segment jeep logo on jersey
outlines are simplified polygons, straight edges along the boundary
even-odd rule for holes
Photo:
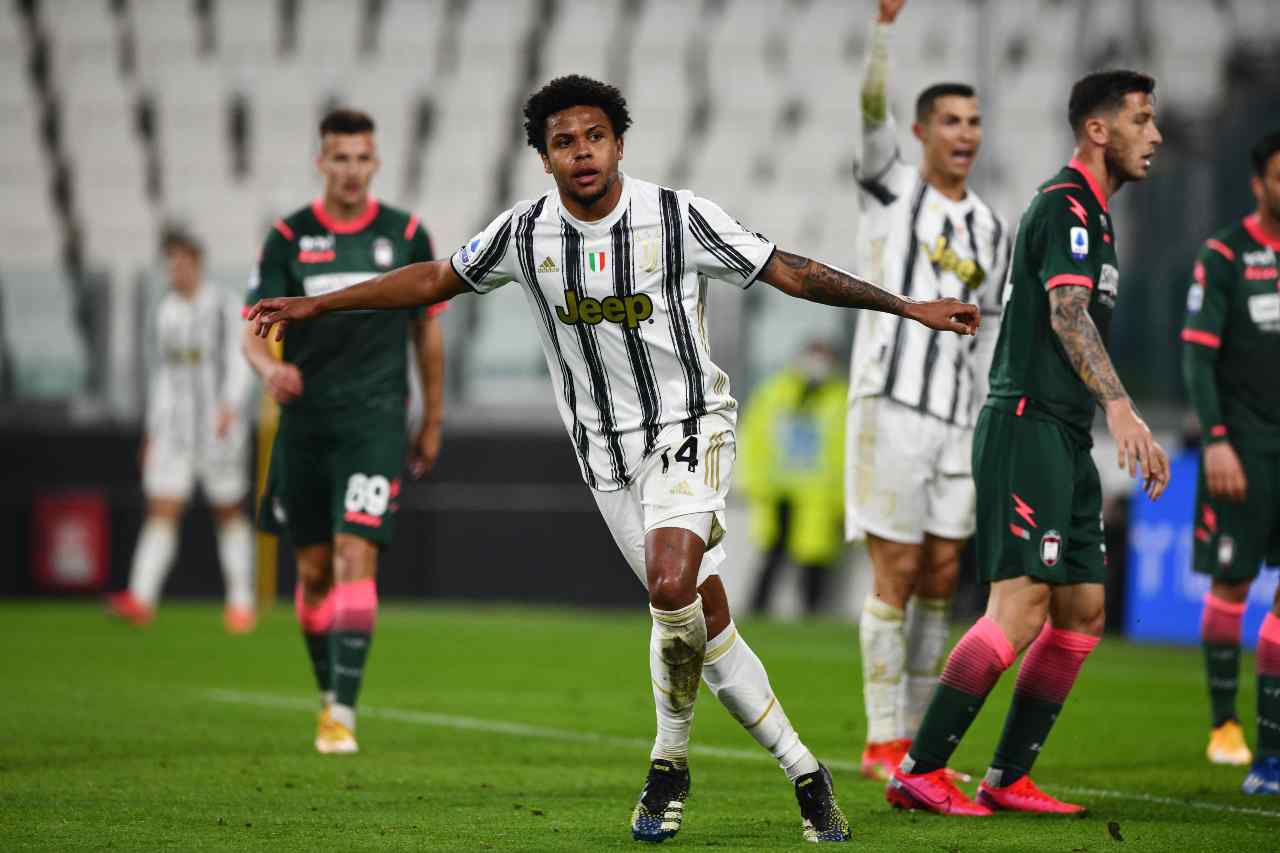
[[[372,243],[372,254],[375,265],[381,268],[387,268],[393,265],[394,261],[394,250],[391,241],[385,237],[379,237]]]
[[[938,237],[933,246],[927,249],[926,254],[933,266],[936,273],[951,272],[969,289],[977,289],[985,279],[985,272],[975,260],[961,257],[950,246],[948,238],[945,234]]]
[[[1051,530],[1046,532],[1042,538],[1040,545],[1040,558],[1045,566],[1051,567],[1057,564],[1060,558],[1062,540],[1060,534],[1055,530]]]
[[[565,292],[566,307],[557,306],[556,311],[559,320],[566,325],[574,325],[580,322],[589,325],[598,325],[602,320],[623,325],[630,329],[636,329],[640,322],[647,320],[652,316],[653,306],[651,298],[645,294],[636,294],[623,297],[609,296],[601,300],[590,297],[580,299],[575,291],[568,288]]]

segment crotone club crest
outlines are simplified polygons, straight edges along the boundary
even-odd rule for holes
[[[372,243],[372,254],[375,265],[381,268],[388,268],[392,266],[394,262],[394,249],[390,240],[385,237],[379,237]]]
[[[1040,545],[1040,557],[1044,565],[1051,567],[1058,563],[1061,555],[1062,538],[1056,530],[1049,530],[1043,536]]]

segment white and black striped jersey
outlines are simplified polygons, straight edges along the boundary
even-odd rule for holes
[[[981,306],[982,322],[978,334],[971,338],[937,331],[890,314],[859,311],[851,364],[850,397],[884,396],[955,425],[972,426],[985,399],[991,356],[999,327],[1001,291],[1009,270],[1012,241],[1007,223],[971,190],[959,202],[946,197],[924,181],[918,169],[900,160],[891,115],[880,126],[864,126],[863,157],[857,168],[862,212],[857,252],[860,270],[886,289],[916,299],[955,297]]]
[[[624,175],[621,199],[611,214],[596,222],[580,222],[564,209],[554,188],[540,199],[519,202],[451,256],[454,269],[476,292],[486,293],[513,280],[522,285],[536,321],[562,418],[576,450],[583,477],[594,490],[610,491],[627,486],[640,463],[654,448],[678,436],[734,428],[737,404],[731,396],[728,377],[711,359],[705,321],[707,279],[716,278],[745,289],[753,283],[773,252],[773,243],[740,225],[713,202]]]
[[[146,418],[146,430],[149,436],[172,447],[193,449],[207,447],[213,442],[218,410],[225,405],[241,410],[253,385],[250,368],[240,348],[243,323],[238,299],[209,284],[201,284],[188,299],[171,290],[162,297],[155,315],[153,333],[153,353]]]

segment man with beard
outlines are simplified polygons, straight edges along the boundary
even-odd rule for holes
[[[274,324],[320,323],[334,311],[434,304],[469,291],[484,294],[513,281],[523,288],[538,327],[562,419],[571,438],[582,475],[628,564],[647,589],[652,622],[649,658],[658,729],[639,803],[632,812],[631,831],[636,840],[660,842],[679,832],[690,785],[689,736],[700,679],[778,764],[794,787],[807,841],[848,841],[849,824],[836,802],[831,777],[801,740],[774,694],[763,664],[734,626],[718,567],[724,560],[725,504],[735,459],[736,402],[730,394],[728,376],[712,362],[704,315],[710,278],[744,289],[761,279],[791,296],[823,304],[891,312],[951,333],[972,334],[978,325],[978,309],[955,299],[918,301],[893,295],[862,279],[775,247],[772,242],[744,227],[711,201],[625,175],[619,169],[631,115],[618,88],[578,75],[556,78],[530,97],[524,109],[526,136],[556,185],[539,198],[516,203],[446,261],[415,264],[353,288],[317,297],[263,300],[249,312],[256,332],[265,336]]]
[[[1161,136],[1155,125],[1153,78],[1130,70],[1092,73],[1073,85],[1067,115],[1076,139],[1075,157],[1040,188],[1021,218],[990,379],[990,395],[975,428],[973,459],[978,505],[976,552],[980,582],[991,583],[987,611],[952,650],[914,742],[885,790],[891,805],[952,815],[986,816],[998,809],[1047,813],[1078,813],[1083,807],[1059,801],[1037,789],[1029,775],[1086,657],[1101,637],[1104,621],[1105,554],[1100,481],[1090,455],[1092,419],[1100,403],[1118,448],[1118,465],[1142,476],[1153,500],[1163,492],[1169,477],[1168,459],[1135,409],[1108,356],[1106,341],[1120,283],[1109,200],[1124,183],[1145,179]],[[1026,652],[995,757],[974,802],[947,776],[946,765],[998,679],[1024,648]]]

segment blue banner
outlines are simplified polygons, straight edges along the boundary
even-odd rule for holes
[[[1172,480],[1166,492],[1157,502],[1152,502],[1137,488],[1130,503],[1129,513],[1125,632],[1129,638],[1141,641],[1195,644],[1200,643],[1200,623],[1203,598],[1210,585],[1209,576],[1192,571],[1194,509],[1200,451],[1186,451],[1172,461]],[[1271,608],[1277,585],[1277,571],[1263,571],[1252,586],[1243,625],[1242,645],[1251,649],[1265,614]]]

